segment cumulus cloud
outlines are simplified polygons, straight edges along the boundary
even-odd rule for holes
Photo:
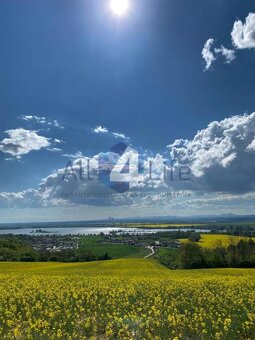
[[[68,162],[66,166],[55,171],[44,179],[41,182],[37,191],[40,198],[40,204],[52,206],[84,205],[95,206],[113,206],[130,205],[134,204],[134,199],[132,196],[131,192],[124,194],[119,194],[115,192],[102,182],[98,180],[99,156],[98,154],[93,157],[83,157],[75,159],[73,162]]]
[[[160,153],[154,157],[150,157],[145,154],[141,155],[143,159],[141,170],[143,175],[139,180],[136,187],[123,194],[119,194],[113,191],[105,182],[98,179],[99,167],[99,158],[104,167],[115,163],[120,155],[109,152],[89,158],[77,153],[73,158],[73,162],[68,162],[67,166],[55,171],[42,180],[38,188],[16,193],[0,193],[0,207],[33,206],[39,207],[68,206],[88,206],[139,207],[139,211],[143,209],[167,210],[168,208],[179,209],[192,209],[211,206],[212,210],[216,207],[222,206],[224,200],[224,207],[237,206],[239,201],[253,203],[255,199],[255,113],[233,116],[220,121],[214,121],[202,130],[198,131],[192,139],[177,139],[168,146],[170,153],[168,159]],[[182,167],[190,169],[191,176],[189,181],[178,179],[178,170]],[[188,193],[200,197],[193,199],[184,199]],[[183,193],[183,197],[177,196],[173,199],[175,193]],[[168,192],[173,193],[173,197],[166,196]],[[170,159],[172,164],[166,164]]]
[[[64,127],[59,124],[58,120],[53,120],[47,119],[47,118],[43,116],[31,115],[22,115],[18,117],[20,119],[27,122],[31,122],[47,126],[48,127],[54,127],[62,129],[64,129]]]
[[[251,151],[255,151],[255,139],[253,139],[253,141],[247,146],[247,150]]]
[[[221,47],[212,49],[212,45],[214,44],[214,38],[209,38],[206,42],[203,48],[202,53],[202,57],[205,61],[206,65],[205,66],[205,70],[209,70],[217,58],[218,55],[222,55],[225,59],[227,64],[230,64],[236,57],[236,50],[241,49],[248,49],[255,48],[255,13],[249,13],[245,20],[244,24],[241,20],[235,20],[231,34],[232,44],[235,49],[229,49],[221,45]]]
[[[127,199],[122,195],[109,195],[110,190],[111,189],[98,180],[98,155],[91,158],[86,158],[86,157],[75,159],[72,163],[68,163],[67,166],[54,172],[44,179],[42,181],[39,188],[40,196],[43,197],[43,202],[53,202],[50,204],[59,205],[67,204],[96,205],[121,205]],[[89,162],[89,171],[88,168],[88,160]]]
[[[233,45],[238,49],[246,49],[255,48],[255,13],[249,13],[247,17],[246,18],[244,23],[240,20],[235,21],[231,34]]]
[[[255,132],[255,113],[236,116],[219,121],[212,122],[204,129],[198,132],[191,141],[183,143],[174,143],[169,146],[171,157],[177,161],[177,164],[184,164],[190,167],[193,177],[192,185],[194,190],[202,190],[226,192],[246,192],[254,190],[255,186],[255,179],[253,175],[255,170],[255,157],[250,153],[253,151]]]
[[[255,190],[255,180],[254,176],[255,168],[255,113],[233,116],[220,121],[211,122],[205,129],[197,132],[192,140],[178,139],[168,146],[170,153],[168,160],[159,154],[154,157],[143,155],[142,179],[137,187],[125,194],[117,194],[110,197],[91,198],[87,197],[65,198],[66,201],[78,203],[111,205],[134,204],[139,201],[131,195],[135,192],[139,194],[148,192],[161,193],[168,191],[177,192],[210,193],[215,194],[222,193],[226,195],[237,195],[249,193]],[[83,165],[83,176],[87,177],[87,161],[90,161],[90,181],[75,181],[72,170],[65,178],[65,182],[61,181],[64,169],[59,170],[42,181],[40,191],[49,194],[48,199],[57,193],[58,198],[64,192],[96,192],[105,193],[111,191],[108,187],[98,181],[98,165],[99,155],[89,158],[83,156],[76,158],[73,165],[76,176],[79,176],[80,161]],[[190,180],[179,179],[179,170],[183,167],[191,170]],[[116,156],[107,154],[105,159],[109,160],[111,156],[114,164]],[[148,202],[148,197],[144,196],[140,202]],[[169,205],[169,199],[164,203]],[[171,164],[166,163],[171,159]]]
[[[108,152],[90,158],[83,156],[68,162],[65,167],[58,169],[42,180],[38,188],[15,193],[2,193],[0,196],[0,207],[16,207],[20,206],[35,207],[57,207],[82,205],[85,206],[140,206],[146,206],[157,203],[161,199],[169,202],[169,197],[159,196],[168,189],[163,179],[164,173],[163,169],[164,163],[164,159],[160,154],[153,158],[146,158],[144,166],[145,170],[142,183],[137,183],[136,187],[127,192],[120,194],[111,189],[103,180],[100,181],[98,176],[99,166],[99,157],[100,159],[100,170],[107,170],[108,166],[112,170],[112,164],[116,164],[119,155],[112,152]],[[151,174],[148,174],[149,162],[152,162],[153,168]],[[129,176],[124,173],[124,177]]]
[[[10,137],[3,139],[0,143],[0,151],[9,154],[14,157],[19,158],[24,155],[30,153],[28,152],[39,150],[45,148],[49,148],[51,144],[49,139],[45,137],[38,135],[37,131],[23,129],[24,128],[12,129],[4,132]]]
[[[21,192],[4,192],[0,193],[0,208],[25,208],[30,207],[32,208],[39,207],[43,206],[42,197],[38,191],[38,190],[33,189],[29,189]]]

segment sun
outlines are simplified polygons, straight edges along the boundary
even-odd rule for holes
[[[110,5],[111,10],[115,15],[120,16],[124,15],[128,11],[129,7],[129,0],[111,0]]]

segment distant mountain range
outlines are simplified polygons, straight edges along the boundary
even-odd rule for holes
[[[113,222],[124,222],[130,223],[134,222],[151,223],[158,223],[156,222],[163,223],[194,223],[217,222],[240,221],[255,221],[255,215],[237,215],[230,213],[229,214],[215,215],[204,215],[184,216],[182,217],[178,216],[174,216],[152,217],[148,217],[120,219],[114,219],[110,221]]]

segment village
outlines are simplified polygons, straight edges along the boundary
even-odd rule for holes
[[[34,250],[40,252],[58,252],[70,250],[74,250],[78,249],[79,245],[79,238],[78,236],[60,235],[48,235],[45,234],[41,235],[32,236],[28,235],[24,235],[23,238],[27,243],[31,245]]]
[[[116,244],[129,245],[139,247],[146,248],[150,246],[155,247],[161,247],[176,248],[180,247],[180,241],[178,241],[179,232],[174,232],[152,233],[147,233],[143,234],[135,233],[126,233],[113,231],[108,234],[99,234],[104,237],[100,242],[107,244]]]

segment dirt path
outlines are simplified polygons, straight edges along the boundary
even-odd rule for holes
[[[156,249],[152,246],[149,246],[146,248],[150,249],[151,253],[150,253],[143,258],[148,258],[152,256],[156,253],[155,250]]]

